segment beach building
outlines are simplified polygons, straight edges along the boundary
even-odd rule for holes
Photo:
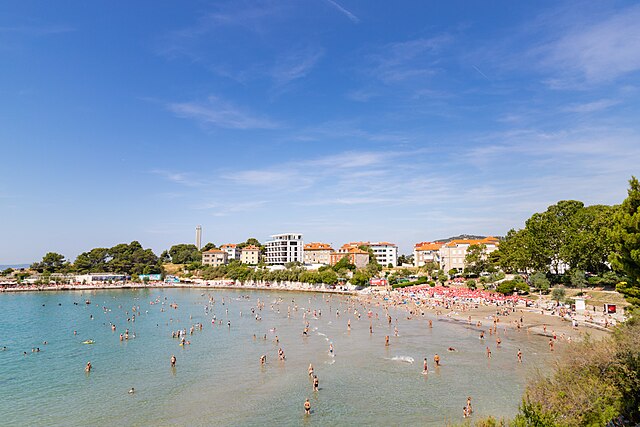
[[[331,255],[334,251],[332,247],[329,244],[317,242],[312,242],[304,245],[304,264],[319,264],[330,265],[331,259]]]
[[[342,247],[348,246],[357,248],[363,246],[367,246],[371,248],[378,264],[385,267],[390,264],[397,267],[398,253],[397,245],[387,242],[349,242]]]
[[[129,280],[130,276],[124,274],[104,273],[88,273],[90,274],[78,275],[75,276],[75,282],[83,284],[92,284],[114,282],[119,282]]]
[[[304,263],[304,248],[303,235],[298,233],[284,233],[284,234],[271,235],[272,240],[265,242],[266,253],[265,260],[267,264],[274,265],[284,265],[291,262],[295,262]]]
[[[224,244],[219,248],[224,251],[228,254],[227,260],[231,260],[240,260],[240,256],[241,254],[239,249],[238,249],[236,244],[227,243],[229,244]]]
[[[430,262],[440,265],[440,250],[444,243],[442,242],[419,242],[414,245],[414,249],[413,253],[414,259],[414,267],[421,267]]]
[[[219,266],[227,264],[228,256],[228,252],[221,250],[216,249],[212,249],[202,253],[202,264],[210,266]]]
[[[361,249],[357,247],[352,247],[347,244],[341,247],[337,252],[332,252],[330,255],[330,265],[334,265],[338,263],[341,259],[346,258],[348,259],[350,264],[354,265],[358,268],[364,268],[369,262],[369,252]]]
[[[468,248],[472,245],[485,245],[485,254],[487,255],[497,250],[499,245],[499,240],[494,237],[487,237],[483,239],[457,239],[446,243],[439,249],[440,259],[440,268],[446,272],[454,268],[461,272],[466,268],[465,259]]]
[[[255,265],[259,264],[260,256],[260,248],[253,245],[249,245],[244,247],[240,251],[240,262],[244,264]]]

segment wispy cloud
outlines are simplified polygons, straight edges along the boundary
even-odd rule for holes
[[[595,101],[586,103],[574,104],[568,105],[561,110],[565,112],[576,113],[591,113],[604,110],[616,105],[620,103],[620,100],[608,99],[603,99]]]
[[[177,116],[183,118],[194,119],[202,124],[215,126],[223,128],[244,130],[249,129],[275,129],[281,126],[280,124],[267,118],[256,116],[250,113],[244,111],[230,103],[214,96],[210,96],[206,103],[196,102],[180,102],[167,104],[166,108]]]
[[[230,200],[223,202],[213,202],[196,205],[193,207],[198,210],[205,210],[211,212],[212,216],[221,217],[240,213],[256,211],[257,210],[264,207],[268,202],[265,200],[255,200],[239,202]]]
[[[558,76],[549,80],[549,84],[555,87],[571,86],[582,81],[590,84],[594,84],[611,81],[629,73],[640,71],[640,24],[640,4],[628,8],[595,21],[574,23],[569,29],[557,39],[542,46],[539,51],[543,54],[542,64],[547,67],[557,72]]]
[[[207,185],[207,182],[203,180],[194,177],[193,174],[184,172],[175,172],[164,170],[155,169],[150,171],[151,173],[162,176],[167,180],[174,183],[189,187],[201,187]]]
[[[360,22],[360,19],[351,12],[333,0],[326,0],[327,2],[343,14],[349,18],[352,22],[356,23],[356,24]]]
[[[309,73],[322,57],[324,53],[324,49],[311,49],[309,48],[280,57],[276,66],[272,69],[271,74],[277,86],[282,86],[293,81],[304,77]]]
[[[0,33],[21,35],[28,36],[43,36],[57,34],[67,33],[75,31],[75,29],[69,26],[59,25],[50,25],[46,26],[0,26]]]
[[[452,39],[450,35],[442,35],[429,38],[420,38],[408,41],[391,43],[381,46],[378,52],[369,57],[373,65],[372,73],[379,79],[387,83],[397,82],[413,78],[422,77],[434,74],[437,70],[438,57],[437,56],[443,47],[451,43]]]

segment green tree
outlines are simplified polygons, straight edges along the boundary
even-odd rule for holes
[[[354,274],[350,281],[354,286],[364,287],[369,285],[369,281],[371,277],[364,272],[360,270],[359,270],[354,273]]]
[[[217,246],[213,243],[210,242],[205,245],[205,246],[201,248],[200,252],[204,252],[213,249],[217,249]]]
[[[586,285],[587,281],[585,276],[585,272],[581,270],[575,269],[570,272],[570,278],[571,286],[575,288],[579,288],[581,289]]]
[[[421,268],[422,271],[426,272],[429,277],[432,278],[433,276],[434,271],[437,271],[439,267],[437,263],[432,261],[427,261]]]
[[[74,262],[74,270],[80,273],[103,272],[107,271],[107,263],[109,259],[109,249],[105,248],[94,248],[89,251],[81,253]]]
[[[550,282],[547,278],[545,273],[541,272],[537,272],[532,275],[530,280],[532,285],[539,290],[544,293],[548,293],[550,286]]]
[[[201,253],[194,244],[178,244],[172,246],[169,250],[169,254],[171,258],[172,263],[177,264],[188,264],[186,263],[201,261]]]
[[[53,252],[49,252],[44,255],[41,262],[36,262],[31,265],[31,269],[35,270],[41,273],[53,273],[62,272],[63,270],[68,268],[69,264],[63,255]]]
[[[619,286],[619,292],[623,293],[628,302],[636,306],[640,305],[640,183],[634,175],[629,182],[628,196],[617,210],[615,216],[614,227],[611,233],[614,244],[614,252],[610,255],[609,259],[614,269],[626,275],[629,280],[623,285]]]
[[[7,268],[3,270],[1,274],[3,276],[7,276],[11,275],[14,271],[15,270],[11,268]]]
[[[469,246],[466,253],[465,258],[465,264],[466,266],[465,271],[474,275],[479,276],[483,272],[487,270],[488,266],[487,256],[486,251],[486,246],[482,244],[475,244]]]
[[[551,294],[553,300],[557,302],[562,301],[560,300],[564,299],[566,293],[564,287],[560,286],[556,287],[554,287]]]
[[[467,280],[466,284],[467,288],[472,289],[470,290],[475,290],[477,286],[477,284],[475,280],[471,279],[469,280]]]
[[[355,265],[354,265],[349,262],[349,258],[346,256],[342,258],[333,266],[334,271],[338,272],[345,269],[348,270],[354,271],[356,269]]]
[[[613,243],[610,235],[614,224],[615,207],[600,205],[592,205],[578,210],[572,218],[567,233],[569,237],[560,252],[560,257],[573,269],[585,270],[594,273],[602,273],[610,270],[606,262],[613,249]]]

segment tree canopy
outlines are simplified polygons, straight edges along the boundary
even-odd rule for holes
[[[194,244],[177,244],[172,246],[169,250],[169,254],[171,258],[172,263],[177,264],[188,264],[194,262],[200,262],[202,258],[202,254],[201,253]]]
[[[628,277],[628,281],[619,285],[618,289],[632,305],[640,305],[640,184],[636,177],[632,177],[629,183],[628,197],[624,201],[615,214],[614,226],[611,234],[614,244],[615,251],[608,257],[612,265],[617,271],[624,273]]]

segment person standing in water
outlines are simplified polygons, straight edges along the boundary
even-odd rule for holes
[[[385,347],[388,347],[389,345],[389,337],[387,334],[385,337]]]
[[[87,362],[85,369],[85,372],[90,373],[90,372],[92,368],[91,362],[89,362],[91,361]]]
[[[427,374],[428,372],[428,368],[427,359],[425,356],[423,363],[423,374]]]
[[[175,355],[172,355],[170,361],[170,365],[172,368],[175,367],[177,359],[176,359]]]
[[[434,362],[436,367],[439,367],[440,365],[440,356],[437,354],[435,354],[434,357]]]
[[[519,348],[517,354],[518,362],[521,363],[522,363],[522,353],[520,349]]]
[[[304,408],[305,414],[310,414],[311,405],[309,399],[307,398],[304,404]]]
[[[313,382],[313,391],[318,391],[319,389],[319,381],[317,375],[314,375]]]

